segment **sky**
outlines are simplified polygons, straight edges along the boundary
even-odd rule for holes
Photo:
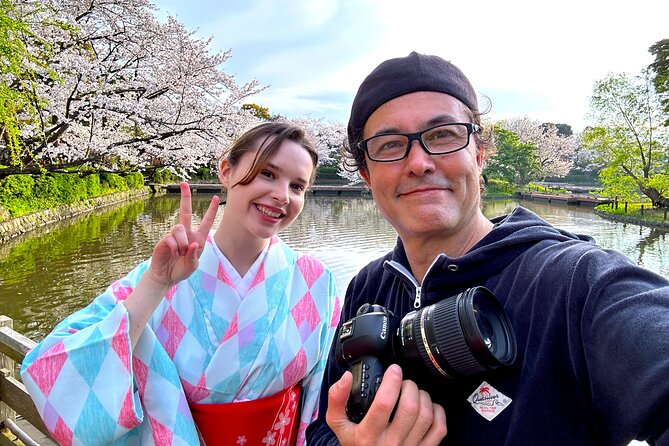
[[[564,0],[560,2],[477,0],[465,1],[429,0],[151,0],[159,9],[156,13],[161,21],[170,14],[201,38],[211,38],[212,52],[231,50],[231,56],[221,68],[242,84],[256,78],[267,89],[245,101],[269,108],[269,113],[347,123],[350,106],[360,83],[378,64],[387,59],[406,56],[412,51],[439,56],[454,63],[468,76],[478,94],[480,104],[490,104],[490,110],[485,119],[493,121],[526,116],[540,122],[564,123],[579,131],[592,122],[588,119],[589,101],[595,82],[612,73],[626,72],[635,75],[654,60],[648,49],[655,42],[669,37],[669,0]]]

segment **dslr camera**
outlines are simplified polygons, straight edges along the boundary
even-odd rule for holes
[[[379,304],[363,304],[354,318],[342,324],[336,342],[336,358],[341,367],[352,372],[353,384],[346,408],[348,418],[355,422],[361,421],[372,403],[386,368],[393,363],[400,365],[405,371],[420,368],[429,370],[431,375],[449,378],[457,378],[511,365],[516,357],[516,344],[512,326],[502,307],[491,291],[480,285],[426,307],[409,313],[401,319]]]

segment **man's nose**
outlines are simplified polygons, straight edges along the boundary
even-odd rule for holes
[[[410,142],[409,152],[407,155],[406,162],[410,172],[416,175],[422,175],[427,172],[431,172],[435,170],[434,157],[428,153],[426,149],[423,146],[420,140],[416,139]]]

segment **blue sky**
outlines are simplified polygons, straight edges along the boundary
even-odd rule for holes
[[[520,0],[447,1],[442,0],[160,0],[154,2],[159,8],[158,17],[173,16],[203,38],[212,37],[212,51],[232,50],[232,56],[222,68],[242,83],[255,78],[268,88],[248,101],[268,107],[271,113],[294,117],[303,116],[341,122],[347,122],[351,102],[360,83],[373,68],[387,58],[404,56],[413,51],[438,55],[458,65],[471,80],[480,98],[489,97],[492,107],[487,119],[495,120],[524,115],[542,122],[565,123],[580,131],[588,122],[586,116],[594,82],[613,72],[637,73],[653,60],[647,48],[657,41],[669,37],[669,0],[566,0],[550,3]]]

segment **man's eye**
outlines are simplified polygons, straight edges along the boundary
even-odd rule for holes
[[[447,139],[451,139],[457,136],[458,135],[454,132],[449,130],[441,130],[433,133],[428,137],[432,140]]]
[[[396,150],[402,148],[403,148],[407,145],[402,141],[398,140],[392,140],[381,143],[377,148],[378,151],[385,151]]]

